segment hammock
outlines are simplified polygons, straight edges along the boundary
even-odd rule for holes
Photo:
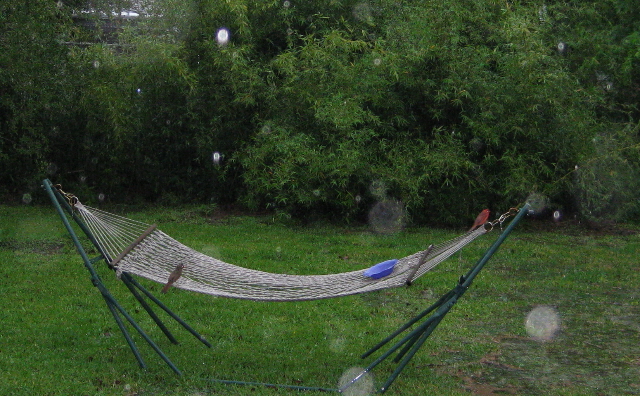
[[[199,252],[180,243],[152,225],[86,206],[77,201],[73,205],[91,231],[106,258],[119,277],[124,273],[134,274],[161,283],[165,284],[178,264],[184,265],[182,273],[172,286],[182,289],[222,297],[263,301],[294,301],[323,299],[362,293],[407,285],[492,228],[482,226],[453,239],[400,259],[386,262],[372,268],[342,273],[322,275],[296,275],[272,273],[250,269],[227,263]],[[379,266],[384,267],[382,272],[378,271]]]
[[[87,269],[90,273],[92,283],[100,292],[141,368],[147,367],[124,322],[128,321],[159,356],[178,375],[183,374],[118,302],[100,278],[93,264],[103,259],[110,265],[150,317],[173,344],[178,344],[177,340],[155,312],[149,302],[153,302],[206,346],[211,347],[209,342],[130,275],[135,274],[165,284],[165,290],[173,278],[175,287],[218,296],[269,301],[288,301],[327,298],[407,285],[481,235],[504,223],[509,217],[515,216],[479,261],[464,275],[460,277],[456,285],[433,304],[361,356],[366,358],[406,331],[406,335],[352,379],[338,389],[315,388],[296,385],[281,385],[241,381],[211,380],[227,384],[259,385],[301,390],[335,391],[342,394],[363,376],[397,351],[394,361],[399,364],[379,391],[383,394],[394,381],[466,290],[522,217],[531,209],[527,202],[520,210],[512,208],[497,219],[451,240],[398,260],[387,260],[368,269],[338,274],[302,276],[270,273],[252,270],[226,263],[198,252],[185,246],[158,230],[155,225],[151,225],[82,205],[75,195],[63,192],[61,186],[44,179],[43,184]],[[101,255],[90,260],[67,215],[71,216]]]

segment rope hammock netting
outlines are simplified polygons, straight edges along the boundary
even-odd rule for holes
[[[206,255],[180,243],[152,225],[86,206],[76,201],[73,206],[93,235],[119,276],[125,272],[165,284],[180,265],[181,273],[172,285],[178,288],[221,297],[266,301],[297,301],[330,298],[408,285],[478,237],[491,230],[492,222],[474,229],[460,236],[397,260],[390,260],[370,268],[342,273],[322,275],[296,275],[271,273],[237,266]]]

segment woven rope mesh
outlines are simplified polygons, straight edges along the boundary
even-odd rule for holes
[[[421,251],[398,260],[391,274],[381,279],[373,279],[364,275],[365,269],[350,272],[322,275],[293,275],[272,273],[250,269],[227,263],[199,252],[182,244],[158,229],[153,230],[115,264],[118,274],[125,272],[136,275],[164,284],[179,263],[184,265],[182,275],[172,286],[183,289],[223,297],[267,301],[293,301],[331,298],[406,285],[409,276],[414,280],[433,268],[479,236],[487,232],[483,226],[475,230],[435,246],[429,252],[424,262],[416,271],[416,267],[425,251]],[[148,224],[114,215],[78,204],[77,209],[105,252],[110,255],[112,260],[128,248],[149,228]]]

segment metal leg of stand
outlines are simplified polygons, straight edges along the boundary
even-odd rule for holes
[[[71,225],[61,205],[66,205],[67,212],[73,212],[60,193],[54,190],[49,180],[45,180],[43,186],[47,192],[60,216],[60,217],[85,265],[86,269],[90,272],[93,285],[98,288],[114,318],[141,367],[145,368],[146,366],[134,342],[119,315],[124,316],[127,320],[149,344],[156,352],[169,366],[173,371],[180,375],[182,374],[178,369],[162,351],[149,337],[110,293],[100,278],[94,266],[94,260],[89,258],[75,231]]]
[[[130,283],[144,293],[145,295],[162,309],[201,342],[208,347],[212,347],[212,345],[200,334],[182,319],[172,311],[132,277],[126,273],[122,275],[123,280],[126,277]]]
[[[121,279],[127,287],[131,293],[138,301],[145,310],[169,340],[174,344],[178,344],[177,340],[160,319],[156,314],[151,307],[138,292],[135,288],[131,281],[129,276],[122,276]]]

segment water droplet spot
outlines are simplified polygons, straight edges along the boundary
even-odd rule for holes
[[[372,7],[366,2],[360,2],[355,5],[353,9],[353,14],[354,18],[360,21],[366,22],[370,23],[373,22],[373,18]]]
[[[216,41],[217,41],[219,45],[226,45],[230,39],[230,35],[229,31],[225,28],[222,28],[217,31],[216,37]]]
[[[46,170],[47,174],[51,175],[56,174],[58,170],[58,166],[54,163],[49,163],[47,166]]]
[[[329,350],[335,353],[338,353],[343,352],[346,346],[346,338],[339,336],[340,337],[333,338],[330,340],[329,345]]]
[[[214,165],[219,166],[222,159],[222,155],[218,152],[214,152],[212,155],[212,160],[214,164]]]
[[[27,205],[31,203],[32,201],[32,197],[30,193],[24,193],[22,197],[22,202]]]
[[[393,234],[399,232],[403,229],[405,219],[404,206],[402,202],[394,199],[385,199],[375,204],[369,212],[369,223],[375,232],[382,234]]]
[[[548,198],[542,194],[538,193],[533,193],[528,196],[526,201],[530,206],[529,214],[538,215],[542,214],[547,207],[548,203]]]
[[[531,310],[528,314],[525,321],[525,328],[528,335],[532,338],[539,341],[550,341],[558,335],[561,327],[561,319],[559,313],[554,307],[548,306],[538,306]]]
[[[364,372],[364,369],[359,367],[353,367],[346,370],[341,377],[338,384],[338,388],[341,394],[349,396],[367,396],[375,393],[374,382],[373,375],[369,372]]]

